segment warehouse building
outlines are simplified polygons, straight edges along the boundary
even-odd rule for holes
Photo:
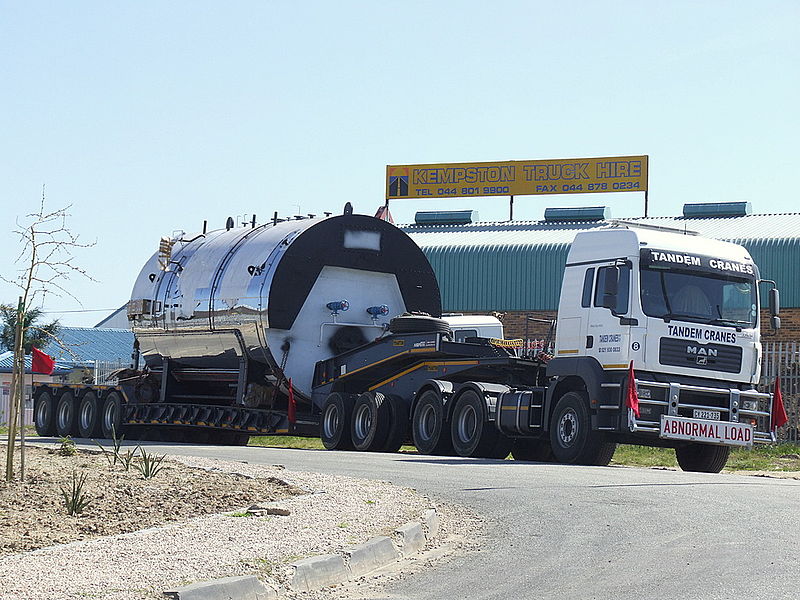
[[[402,227],[423,250],[434,268],[441,289],[443,309],[448,312],[479,313],[501,312],[507,337],[543,337],[547,331],[537,319],[550,319],[555,317],[566,258],[572,240],[577,232],[613,226],[620,223],[668,228],[733,242],[746,247],[760,269],[762,279],[774,280],[780,290],[782,327],[776,334],[763,325],[763,342],[800,342],[800,213],[753,214],[749,203],[685,204],[682,216],[612,219],[609,207],[547,209],[543,221],[478,222],[474,211],[438,211],[417,213],[416,223]],[[769,322],[762,305],[762,325]],[[762,286],[762,297],[766,300],[766,286]]]

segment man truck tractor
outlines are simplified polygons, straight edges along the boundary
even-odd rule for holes
[[[211,443],[245,443],[250,435],[282,434],[319,435],[327,448],[393,452],[410,440],[420,453],[503,458],[512,452],[516,459],[600,465],[609,463],[617,442],[673,447],[684,470],[721,471],[732,447],[774,441],[773,395],[755,390],[760,371],[759,272],[744,247],[686,233],[619,223],[575,235],[565,269],[556,326],[554,355],[518,356],[518,344],[503,339],[455,332],[441,316],[440,292],[430,263],[406,234],[384,221],[346,211],[342,216],[255,224],[166,240],[137,277],[127,311],[136,337],[134,354],[143,358],[144,368],[120,372],[118,385],[36,385],[35,424],[40,435],[109,437],[123,431],[129,436]],[[773,286],[769,293],[773,326],[778,326],[778,295]]]

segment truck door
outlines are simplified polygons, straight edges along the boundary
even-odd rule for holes
[[[630,328],[632,322],[630,318],[631,302],[631,263],[599,265],[595,270],[593,290],[591,297],[591,307],[588,313],[585,341],[585,349],[586,355],[595,357],[605,369],[619,369],[628,367]],[[587,297],[589,271],[587,271],[587,282],[585,280],[583,304],[587,303]]]

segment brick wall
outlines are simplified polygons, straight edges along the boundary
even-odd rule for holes
[[[782,308],[781,313],[781,329],[774,333],[769,326],[769,313],[765,310],[761,311],[762,337],[762,342],[789,341],[800,341],[800,308]],[[549,320],[556,318],[556,311],[532,311],[528,312],[516,311],[503,312],[477,313],[474,314],[488,314],[496,316],[502,321],[506,338],[526,338],[526,317]],[[531,339],[546,339],[548,331],[548,324],[535,321],[527,321],[528,333],[527,337]]]

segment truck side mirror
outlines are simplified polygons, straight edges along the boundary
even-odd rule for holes
[[[775,330],[780,329],[781,325],[781,321],[780,317],[773,315],[770,320],[771,326],[773,330]]]
[[[616,308],[620,274],[618,266],[603,268],[603,287],[602,306],[612,310]]]
[[[769,291],[769,307],[770,313],[774,318],[779,314],[780,310],[780,305],[779,290],[773,287]]]

